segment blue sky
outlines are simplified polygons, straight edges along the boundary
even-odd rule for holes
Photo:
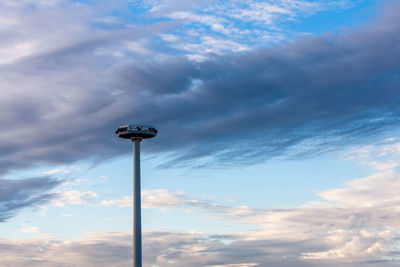
[[[116,127],[126,123],[142,123],[154,125],[159,131],[156,138],[142,142],[142,179],[144,266],[208,266],[212,267],[289,266],[397,266],[399,262],[400,187],[398,158],[400,154],[399,124],[400,112],[399,78],[400,6],[397,1],[358,0],[354,1],[297,0],[205,1],[164,0],[120,1],[7,0],[0,3],[0,120],[4,126],[0,134],[0,266],[130,266],[132,259],[132,144],[115,136]]]

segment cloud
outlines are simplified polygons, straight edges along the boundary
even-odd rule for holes
[[[142,193],[143,205],[142,203],[143,208],[157,208],[164,209],[175,208],[182,204],[182,197],[184,197],[184,193],[180,191],[170,192],[168,190],[162,189],[157,189],[155,190],[144,190]]]
[[[164,189],[157,189],[155,190],[144,190],[141,192],[142,202],[142,208],[151,208],[168,209],[175,208],[179,206],[183,203],[183,199],[184,195],[182,191],[170,192]],[[130,207],[134,204],[131,196],[123,196],[122,198],[113,200],[103,200],[100,205],[103,206],[109,206],[126,207]]]
[[[254,209],[250,207],[224,205],[211,201],[195,199],[180,191],[175,192],[162,189],[147,191],[144,195],[144,205],[151,208],[168,209],[176,209],[199,208],[207,219],[217,221],[222,227],[240,225],[240,231],[228,235],[192,232],[175,232],[152,230],[145,233],[146,259],[149,265],[164,266],[171,264],[175,266],[228,266],[232,265],[261,266],[396,266],[399,260],[398,256],[399,250],[398,244],[399,236],[398,226],[400,222],[400,199],[398,195],[400,184],[399,167],[383,163],[398,156],[398,140],[392,139],[379,147],[368,148],[371,154],[381,155],[381,158],[373,157],[362,164],[370,163],[373,173],[366,177],[351,180],[341,187],[317,193],[321,200],[306,203],[297,207],[268,209]],[[374,168],[378,162],[382,167]]]
[[[1,125],[7,125],[0,134],[0,172],[29,167],[39,164],[62,164],[87,159],[98,161],[130,152],[130,146],[112,134],[118,125],[130,122],[154,124],[160,131],[158,137],[142,146],[149,152],[168,154],[168,160],[163,166],[183,165],[202,166],[206,164],[221,165],[252,164],[272,158],[311,155],[344,147],[357,142],[371,141],[377,135],[399,125],[398,62],[399,51],[397,47],[399,32],[397,10],[399,5],[394,2],[379,17],[364,26],[335,35],[306,37],[274,48],[254,50],[240,54],[208,55],[204,62],[192,61],[185,57],[165,53],[160,47],[146,47],[159,52],[149,60],[129,51],[126,41],[141,42],[142,38],[150,40],[170,27],[163,24],[119,29],[102,27],[97,31],[85,34],[90,28],[89,15],[77,22],[76,27],[86,25],[80,34],[71,33],[72,38],[68,45],[48,47],[29,56],[21,56],[0,68],[0,85],[2,89],[0,105],[4,111],[0,116]],[[33,39],[40,39],[42,33],[51,30],[31,20]],[[103,51],[122,53],[123,58]],[[13,26],[8,27],[9,32],[16,32]]]
[[[47,203],[57,197],[58,194],[47,192],[60,184],[60,181],[49,177],[40,177],[36,178],[16,180],[0,179],[0,223],[8,219],[14,215],[14,213],[23,208],[30,207],[35,207]]]
[[[317,193],[321,200],[306,203],[297,207],[269,209],[254,209],[250,207],[223,205],[213,201],[201,200],[192,198],[181,191],[168,191],[164,189],[144,191],[143,202],[148,208],[171,209],[199,208],[208,219],[223,223],[222,227],[240,225],[236,233],[224,234],[200,232],[181,232],[166,230],[148,230],[143,233],[144,265],[149,266],[224,266],[228,267],[251,266],[274,266],[278,267],[301,266],[307,267],[328,266],[360,267],[365,266],[389,267],[398,265],[399,239],[398,227],[400,220],[400,200],[398,193],[400,186],[399,169],[390,164],[384,165],[385,161],[397,156],[398,139],[389,139],[380,148],[372,147],[368,148],[370,154],[382,155],[368,159],[363,164],[372,163],[373,173],[367,177],[351,180],[339,188],[327,190]],[[13,240],[0,239],[0,265],[43,266],[61,266],[69,264],[80,266],[124,266],[130,264],[132,258],[131,241],[131,233],[94,232],[83,238],[70,241],[61,241],[45,234],[34,240]],[[121,200],[103,202],[105,206],[121,206],[131,201],[128,197]],[[24,224],[21,230],[26,233],[39,233],[40,229]],[[387,168],[373,168],[375,163],[379,162]],[[25,252],[26,257],[21,257],[21,251]],[[388,147],[395,148],[388,152]],[[71,213],[63,216],[73,216]]]
[[[146,231],[143,236],[144,266],[168,266],[172,265],[177,267],[198,266],[248,267],[254,266],[292,267],[296,266],[305,267],[330,266],[359,267],[364,266],[383,267],[396,266],[396,262],[384,261],[358,261],[331,259],[322,260],[300,259],[280,257],[276,258],[274,250],[262,243],[244,242],[239,236],[219,235],[212,235],[194,232],[183,232],[161,231]],[[83,238],[71,241],[63,241],[55,240],[47,241],[42,239],[34,240],[21,240],[15,241],[0,239],[1,248],[0,255],[0,263],[6,266],[10,265],[47,267],[48,266],[67,266],[71,265],[80,266],[128,266],[132,261],[132,251],[131,247],[132,237],[130,233],[101,232],[94,232]],[[279,246],[276,242],[270,246]]]
[[[45,240],[41,239],[33,240],[5,241],[0,239],[0,243],[5,248],[1,250],[0,265],[5,266],[72,266],[128,266],[130,261],[131,253],[131,236],[126,234],[114,233],[97,233],[97,235],[92,235],[85,239],[70,242],[54,240]]]
[[[200,60],[206,59],[209,53],[226,54],[249,50],[249,47],[264,47],[288,39],[292,38],[293,33],[289,33],[285,27],[285,22],[307,17],[321,11],[349,8],[355,4],[347,1],[304,1],[300,0],[294,1],[280,0],[269,2],[254,0],[244,1],[227,1],[223,2],[211,0],[203,1],[173,1],[144,1],[148,6],[143,6],[149,11],[149,15],[161,19],[170,19],[185,22],[170,31],[176,35],[182,35],[186,37],[172,42],[167,46],[185,51],[191,59]]]
[[[182,58],[166,63],[153,63],[146,65],[117,68],[118,80],[125,85],[133,84],[122,89],[121,96],[129,97],[130,91],[140,87],[140,99],[125,120],[148,121],[158,126],[160,130],[159,137],[145,145],[161,151],[176,150],[181,154],[169,164],[182,163],[204,157],[207,163],[230,164],[259,162],[272,157],[314,154],[323,151],[328,151],[366,140],[393,126],[398,126],[398,79],[398,63],[392,58],[399,53],[396,45],[399,29],[396,16],[387,10],[381,17],[362,28],[335,35],[306,37],[280,47],[258,50],[235,56],[216,56],[202,62],[192,62]],[[392,10],[397,9],[397,4],[392,3]],[[176,140],[172,145],[166,140]]]
[[[100,204],[101,206],[105,206],[107,207],[111,206],[124,207],[131,207],[132,205],[132,198],[128,196],[124,196],[124,197],[120,199],[110,200],[102,200]]]
[[[20,230],[22,234],[23,233],[27,233],[30,234],[37,233],[39,232],[39,228],[35,226],[31,226],[23,224]]]
[[[283,256],[294,257],[307,260],[323,260],[328,259],[341,260],[349,262],[376,262],[377,266],[381,262],[397,262],[398,247],[399,199],[397,194],[399,185],[399,171],[389,166],[385,169],[379,169],[369,176],[364,178],[352,180],[340,188],[324,191],[317,194],[321,197],[320,201],[311,202],[295,208],[278,209],[265,211],[255,210],[237,218],[241,223],[258,225],[258,229],[249,231],[242,235],[243,240],[249,247],[256,246],[264,246],[277,257]],[[232,219],[230,214],[221,214],[220,218]]]
[[[63,214],[60,216],[67,217],[74,217],[78,216],[78,214],[66,213],[67,214]]]
[[[153,190],[144,190],[141,192],[142,202],[142,208],[148,208],[169,209],[176,208],[183,204],[184,204],[186,197],[183,192],[179,191],[171,192],[167,190],[163,189],[157,189]],[[109,206],[126,207],[130,207],[134,204],[131,196],[123,196],[122,198],[113,200],[104,200],[101,202],[101,206]]]
[[[43,174],[48,175],[63,174],[68,174],[72,172],[71,170],[62,168],[55,168],[57,169],[48,170],[50,171],[43,172]]]
[[[0,135],[8,140],[0,144],[0,172],[5,173],[8,169],[30,167],[35,162],[48,162],[47,155],[51,154],[52,162],[59,163],[69,157],[69,162],[77,159],[75,153],[68,149],[61,153],[55,152],[58,145],[63,146],[61,140],[67,141],[69,148],[78,147],[88,142],[85,131],[97,131],[87,127],[89,113],[99,111],[114,101],[110,98],[119,88],[105,88],[106,80],[95,78],[100,72],[104,72],[112,62],[116,63],[119,59],[107,51],[111,50],[125,56],[124,52],[129,53],[129,47],[124,47],[125,42],[140,40],[148,35],[153,36],[169,27],[170,23],[162,23],[140,27],[129,25],[108,29],[103,26],[95,31],[89,26],[107,13],[101,4],[91,9],[82,4],[67,4],[55,3],[50,6],[25,2],[13,5],[7,4],[1,12],[11,21],[1,32],[3,39],[0,49],[11,58],[0,63],[1,106],[2,110],[0,121],[8,125]],[[21,53],[13,55],[8,46],[17,47],[19,43],[34,43],[34,49],[21,49]],[[101,150],[102,158],[109,157],[116,151]],[[97,108],[87,102],[90,98],[99,100]],[[73,124],[64,124],[66,119],[72,119]],[[28,147],[35,147],[36,152],[30,153]],[[75,135],[77,129],[82,131],[80,136]],[[99,65],[92,60],[95,58],[99,59]],[[103,96],[95,96],[100,92],[104,92]],[[27,15],[19,16],[20,12]]]
[[[235,207],[213,203],[206,201],[192,198],[184,193],[183,191],[169,191],[165,189],[157,189],[153,190],[143,190],[141,195],[142,197],[142,208],[147,209],[159,209],[163,210],[181,208],[197,208],[206,212],[222,214],[229,214],[229,217],[233,218],[242,217],[254,212],[254,210],[246,206],[235,206]],[[100,205],[103,206],[114,206],[122,208],[125,207],[130,207],[134,204],[131,196],[123,196],[122,198],[113,200],[103,200]]]
[[[89,191],[68,190],[70,191],[58,192],[58,197],[52,200],[52,204],[57,207],[66,207],[64,206],[68,204],[71,205],[90,205],[90,203],[98,198],[98,194],[94,192],[90,191]]]

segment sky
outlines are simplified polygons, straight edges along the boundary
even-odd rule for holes
[[[316,266],[369,267],[390,267],[400,265],[400,163],[400,89],[400,2],[395,0],[264,0],[232,1],[210,0],[197,1],[175,0],[76,1],[70,0],[1,0],[0,6],[0,136],[0,266],[121,267],[132,266],[132,143],[115,137],[117,126],[128,123],[154,125],[159,131],[155,139],[142,141],[142,195],[143,265],[147,267],[189,266],[228,267],[312,267]]]

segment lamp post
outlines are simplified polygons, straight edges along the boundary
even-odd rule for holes
[[[134,156],[133,161],[134,168],[133,175],[133,188],[134,186],[133,195],[133,267],[142,267],[142,253],[141,218],[141,193],[140,170],[140,144],[143,139],[147,139],[155,137],[158,131],[154,127],[146,125],[122,125],[117,129],[116,133],[120,138],[129,139],[133,142],[133,152]]]

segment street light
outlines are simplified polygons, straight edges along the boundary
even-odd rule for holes
[[[120,138],[129,139],[133,142],[134,146],[134,171],[133,182],[134,186],[133,195],[133,251],[133,267],[142,267],[142,250],[141,227],[141,196],[140,173],[140,143],[143,139],[147,139],[155,137],[158,131],[154,127],[146,125],[122,125],[117,129],[116,133]]]

